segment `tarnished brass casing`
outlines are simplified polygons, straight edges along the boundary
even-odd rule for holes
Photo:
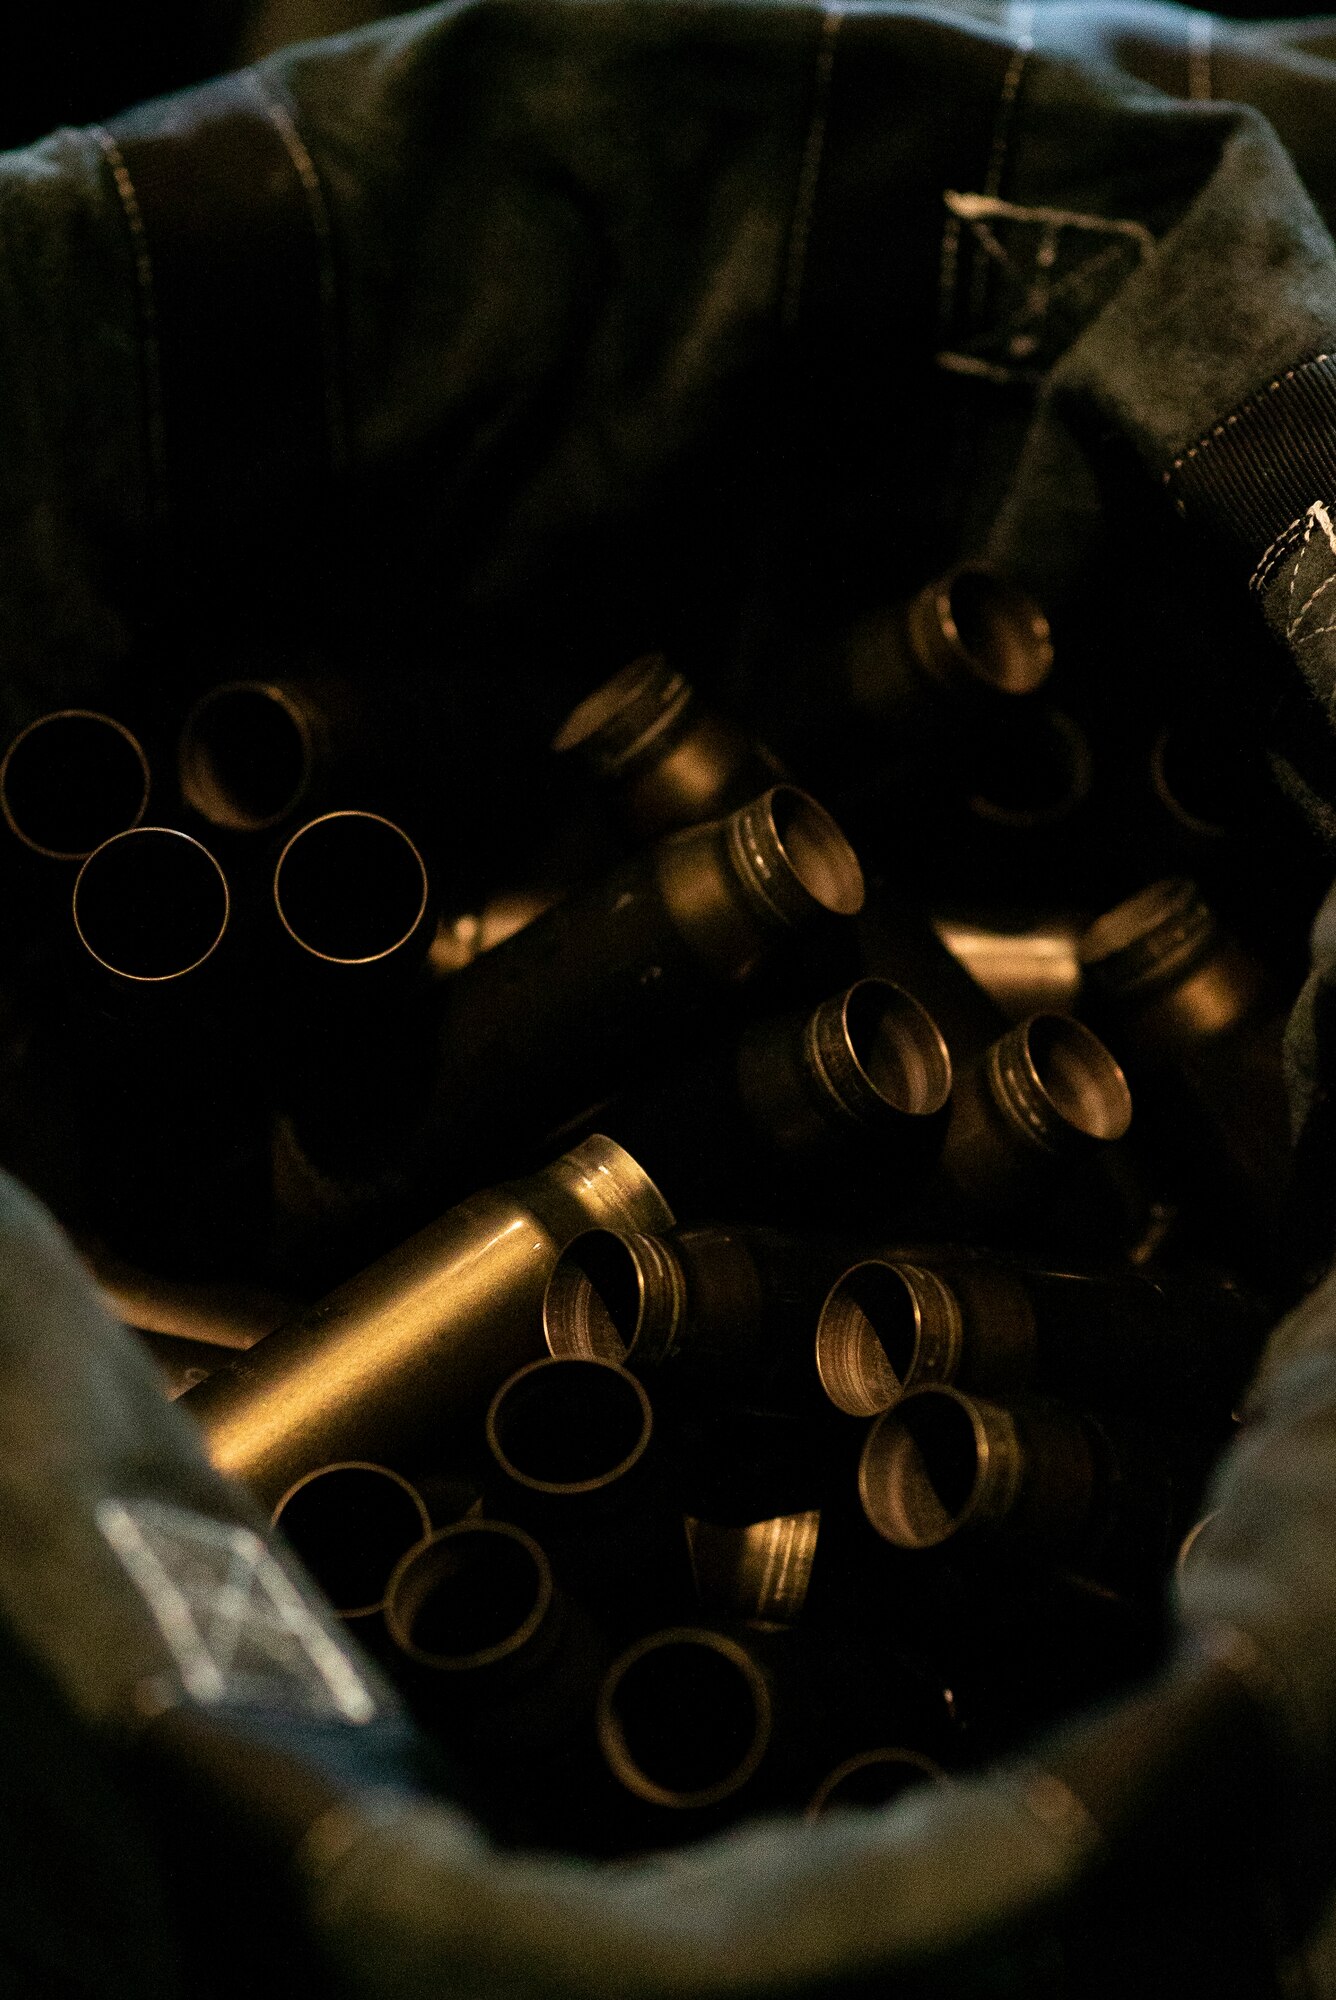
[[[1007,1032],[956,1084],[942,1156],[943,1177],[966,1199],[988,1209],[1013,1210],[1034,1200],[1037,1189],[1059,1185],[1065,1172],[1095,1159],[1128,1131],[1132,1115],[1131,1097],[1121,1069],[1097,1037],[1079,1023],[1061,1015],[1037,1015]]]
[[[514,1369],[542,1354],[541,1307],[546,1281],[564,1244],[592,1223],[671,1227],[671,1210],[634,1160],[612,1141],[596,1135],[536,1175],[472,1196],[294,1322],[180,1400],[201,1423],[208,1452],[220,1469],[240,1478],[271,1503],[303,1473],[339,1458],[376,1456],[393,1462],[461,1411],[477,1405]]]
[[[996,1538],[1022,1546],[1028,1554],[1054,1558],[1075,1555],[1086,1538],[1096,1494],[1097,1463],[1085,1426],[1075,1414],[1046,1404],[1005,1406],[947,1387],[925,1387],[910,1392],[875,1422],[864,1445],[858,1484],[866,1517],[884,1539],[905,1550],[928,1550],[963,1536]]]
[[[800,1617],[806,1604],[821,1527],[820,1510],[808,1511],[737,1525],[687,1518],[686,1531],[698,1599],[708,1616],[763,1626],[788,1627]]]
[[[821,1309],[816,1332],[816,1366],[827,1394],[838,1409],[868,1418],[892,1407],[907,1391],[933,1383],[954,1384],[967,1391],[992,1396],[1039,1388],[1103,1408],[1143,1408],[1147,1401],[1200,1421],[1227,1413],[1248,1379],[1267,1319],[1257,1303],[1233,1282],[1220,1277],[1138,1270],[1062,1271],[1031,1269],[950,1245],[906,1256],[864,1259],[841,1274]]]
[[[601,1103],[645,1067],[690,1044],[703,1016],[790,934],[819,919],[854,915],[864,892],[858,861],[828,813],[792,787],[777,787],[723,819],[673,835],[591,888],[577,893],[441,983],[433,1000],[432,1056],[419,1093],[422,1101],[414,1148],[425,1170],[461,1159],[505,1162],[519,1143],[538,1142]]]
[[[1110,1028],[1131,1058],[1146,1064],[1170,1065],[1217,1037],[1229,1034],[1260,1012],[1274,1012],[1274,1000],[1263,968],[1225,933],[1194,883],[1182,876],[1153,883],[1101,917],[1084,932],[1078,949],[1092,1003],[1115,1025]]]
[[[193,703],[186,716],[177,746],[178,783],[185,802],[213,825],[231,832],[256,832],[279,824],[302,806],[329,775],[341,741],[353,736],[356,728],[348,712],[350,692],[342,686],[257,678],[232,680],[210,688]]]
[[[1269,1231],[1284,1228],[1292,1155],[1282,1053],[1286,1009],[1262,966],[1224,931],[1194,883],[1185,878],[1169,878],[1149,886],[1097,920],[1082,937],[1080,949],[1086,985],[1085,1010],[1123,1059],[1157,1114],[1156,1138],[1184,1172],[1234,1184]]]
[[[772,1700],[769,1679],[750,1652],[730,1636],[702,1627],[675,1627],[639,1639],[615,1660],[600,1690],[597,1711],[598,1745],[617,1784],[645,1804],[675,1812],[707,1810],[740,1792],[756,1774],[771,1740]]]
[[[810,1414],[821,1402],[811,1350],[811,1330],[834,1268],[844,1259],[838,1247],[758,1228],[715,1226],[684,1230],[669,1236],[590,1231],[568,1244],[549,1279],[543,1307],[544,1336],[553,1355],[596,1356],[652,1377],[666,1368],[680,1385],[716,1406]]]
[[[869,617],[854,631],[847,657],[848,684],[854,707],[865,715],[901,726],[921,721],[923,709],[976,710],[1031,694],[1046,680],[1054,660],[1049,626],[1041,609],[1022,589],[980,564],[965,564],[925,586],[906,606]]]
[[[785,775],[778,759],[735,724],[703,702],[690,683],[660,653],[638,657],[582,701],[559,729],[552,746],[557,754],[575,753],[611,794],[622,825],[640,841],[653,840],[675,830],[719,817],[743,804]]]

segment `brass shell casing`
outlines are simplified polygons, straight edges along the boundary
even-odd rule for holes
[[[338,1459],[399,1456],[458,1412],[484,1401],[502,1379],[542,1354],[541,1313],[544,1288],[564,1244],[591,1224],[653,1229],[672,1226],[671,1212],[653,1184],[623,1148],[596,1135],[536,1175],[474,1195],[247,1354],[179,1400],[200,1422],[209,1455],[220,1470],[239,1478],[271,1503],[306,1471]]]

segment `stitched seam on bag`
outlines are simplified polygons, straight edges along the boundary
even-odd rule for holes
[[[257,71],[248,73],[264,114],[274,127],[288,155],[302,189],[317,244],[327,456],[333,469],[342,469],[347,463],[347,427],[340,362],[337,273],[333,250],[333,230],[327,201],[316,167],[287,107],[270,95]]]
[[[825,149],[838,33],[843,19],[843,7],[839,5],[824,9],[817,46],[812,93],[812,109],[801,161],[790,232],[780,319],[785,328],[794,326],[798,318],[819,180]]]
[[[134,263],[144,404],[145,439],[149,465],[150,509],[154,520],[163,521],[168,513],[168,485],[165,418],[155,288],[152,259],[136,189],[116,139],[105,127],[93,127],[93,134],[106,160],[128,230]]]
[[[1297,536],[1304,525],[1306,516],[1301,515],[1289,524],[1264,552],[1249,582],[1249,587],[1259,592],[1269,583],[1274,573],[1289,553]]]
[[[1261,407],[1266,399],[1294,380],[1309,367],[1328,362],[1332,357],[1327,351],[1309,358],[1277,377],[1199,439],[1177,457],[1162,475],[1163,482],[1168,485],[1174,473],[1182,469],[1187,462],[1204,454],[1238,422]]]

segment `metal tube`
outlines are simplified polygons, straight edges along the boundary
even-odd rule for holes
[[[64,709],[35,719],[12,740],[0,765],[0,810],[14,835],[35,853],[57,860],[83,860],[112,837],[138,826],[147,807],[150,785],[149,765],[141,744],[121,722],[94,710]]]
[[[568,1245],[550,1277],[543,1305],[544,1336],[553,1355],[599,1354],[651,1375],[671,1362],[678,1387],[722,1410],[733,1407],[809,1416],[821,1406],[811,1349],[811,1332],[833,1271],[844,1259],[839,1248],[759,1228],[721,1226],[680,1231],[669,1237],[590,1231]]]
[[[347,1461],[318,1468],[293,1484],[275,1505],[270,1519],[343,1620],[372,1620],[385,1609],[390,1579],[402,1557],[430,1534],[432,1525],[425,1503],[415,1487],[393,1469],[368,1461]]]
[[[892,1407],[909,1389],[933,1382],[953,1382],[960,1370],[965,1331],[960,1303],[950,1284],[930,1268],[887,1258],[869,1258],[852,1265],[836,1281],[820,1309],[816,1325],[815,1352],[817,1373],[828,1397],[837,1408],[852,1416],[872,1417]]]
[[[1021,830],[1052,827],[1071,815],[1089,794],[1093,779],[1092,757],[1085,733],[1071,715],[1047,705],[1028,707],[1022,717],[1007,716],[1005,725],[981,735],[973,747],[971,787],[968,800],[970,814],[994,827]]]
[[[932,1383],[954,1384],[969,1392],[998,1397],[1037,1387],[1099,1408],[1144,1407],[1146,1400],[1199,1422],[1228,1414],[1254,1367],[1268,1318],[1258,1301],[1228,1279],[1184,1273],[1052,1271],[1021,1266],[956,1246],[941,1246],[907,1259],[875,1258],[857,1263],[836,1282],[821,1311],[816,1334],[817,1369],[827,1396],[847,1414],[869,1417],[893,1406],[908,1390]]]
[[[340,1458],[398,1456],[459,1414],[484,1402],[504,1377],[541,1353],[541,1304],[547,1279],[564,1245],[583,1228],[600,1222],[671,1227],[671,1210],[635,1161],[612,1141],[596,1135],[540,1173],[472,1196],[288,1326],[272,1334],[235,1371],[216,1374],[181,1401],[199,1420],[213,1462],[272,1501],[306,1471]]]
[[[966,564],[925,586],[904,608],[868,618],[854,632],[847,659],[848,682],[856,710],[900,725],[926,706],[987,710],[1032,694],[1045,682],[1054,661],[1050,629],[1041,608],[1021,588],[982,565]]]
[[[1061,1015],[1037,1015],[1002,1036],[957,1084],[942,1154],[943,1176],[959,1193],[987,1208],[1015,1208],[1034,1198],[1036,1184],[1059,1182],[1064,1169],[1092,1160],[1126,1134],[1132,1118],[1131,1096],[1123,1073],[1108,1050],[1086,1026]]]
[[[214,825],[230,831],[251,832],[273,827],[291,815],[309,794],[320,761],[327,750],[325,718],[306,690],[281,682],[238,679],[209,689],[188,710],[177,748],[178,779],[184,801]]]
[[[673,1811],[704,1810],[738,1794],[758,1770],[771,1738],[772,1710],[767,1679],[750,1655],[734,1640],[705,1628],[675,1627],[649,1635],[630,1647],[614,1662],[599,1691],[596,1726],[600,1751],[615,1780],[638,1800]]]
[[[824,1001],[810,1013],[758,1024],[743,1033],[736,1069],[739,1100],[751,1126],[783,1157],[805,1165],[844,1159],[864,1167],[872,1155],[883,1168],[919,1166],[944,1129],[943,1115],[952,1087],[951,1061],[944,1039],[928,1012],[904,989],[882,978],[864,978]]]
[[[89,956],[119,980],[141,984],[179,980],[203,966],[221,942],[229,922],[230,896],[223,870],[204,846],[186,834],[165,827],[140,827],[110,838],[84,861],[73,887],[73,913],[76,935]]]
[[[905,1550],[929,1550],[963,1535],[997,1537],[1019,1543],[1032,1553],[1053,1556],[1075,1552],[1086,1535],[1095,1494],[1096,1464],[1082,1420],[1068,1412],[1038,1406],[1009,1408],[941,1386],[910,1391],[870,1428],[860,1461],[859,1488],[865,1515],[882,1538]]]
[[[557,731],[551,748],[559,755],[575,753],[612,794],[621,823],[639,840],[653,840],[674,830],[708,821],[741,806],[784,775],[780,761],[737,726],[703,703],[690,683],[658,653],[637,658],[583,700]]]

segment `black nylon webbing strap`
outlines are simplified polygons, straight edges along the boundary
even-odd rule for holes
[[[301,535],[324,499],[341,444],[337,369],[333,338],[333,274],[327,216],[313,166],[284,107],[267,99],[254,72],[246,71],[118,118],[103,132],[103,146],[136,256],[145,367],[145,416],[156,507],[174,554],[207,566],[215,544],[258,542],[280,520]]]
[[[1210,529],[1235,548],[1254,571],[1315,502],[1336,502],[1336,357],[1321,354],[1286,371],[1220,421],[1211,431],[1177,456],[1163,478],[1180,512]]]

